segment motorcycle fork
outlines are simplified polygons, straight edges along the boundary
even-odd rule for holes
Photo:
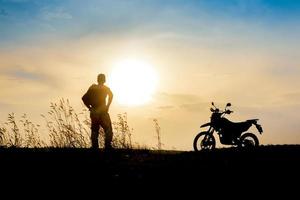
[[[204,139],[205,139],[206,142],[209,136],[210,138],[210,136],[213,137],[214,130],[211,126],[208,131],[207,130],[208,134],[206,134]]]
[[[214,132],[214,130],[211,126],[207,132],[208,132],[208,135],[212,136]]]

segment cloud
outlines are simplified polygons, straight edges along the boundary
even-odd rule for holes
[[[273,66],[267,69],[267,73],[268,73],[274,76],[285,77],[295,77],[295,75],[298,79],[300,72],[300,71],[299,67],[293,66]]]
[[[159,106],[156,108],[163,110],[167,110],[175,108],[175,106],[165,105],[167,106]]]
[[[199,101],[202,99],[199,96],[191,94],[187,94],[171,93],[160,93],[158,96],[158,98],[162,98],[160,99],[170,101],[174,103],[179,104],[190,102],[194,102]]]
[[[11,76],[17,79],[33,80],[41,80],[43,77],[40,75],[36,73],[26,72],[27,71],[13,70],[9,70],[7,74],[9,76]]]
[[[179,107],[187,110],[192,112],[196,112],[203,111],[207,108],[208,108],[208,103],[200,102],[200,103],[184,104],[180,105]]]
[[[291,92],[282,94],[281,99],[283,105],[293,105],[297,104],[296,105],[300,103],[300,92],[296,91],[295,92]]]
[[[187,110],[187,111],[198,112],[204,110],[209,104],[209,103],[205,101],[200,97],[196,95],[189,94],[163,93],[159,93],[156,99],[163,104],[160,106],[158,106],[159,109],[166,110],[177,108]]]
[[[43,10],[42,8],[42,18],[45,20],[51,21],[52,20],[58,20],[62,19],[64,20],[68,20],[73,18],[71,14],[67,12],[62,8],[56,8],[52,10],[48,8],[44,8]]]
[[[16,68],[10,68],[5,70],[1,70],[1,72],[4,72],[4,74],[12,79],[21,80],[26,80],[39,81],[44,79],[45,78],[44,75],[34,72],[27,71],[18,67]]]

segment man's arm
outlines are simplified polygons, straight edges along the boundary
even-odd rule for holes
[[[107,111],[108,111],[113,99],[113,94],[109,88],[108,93],[108,98],[107,107]]]

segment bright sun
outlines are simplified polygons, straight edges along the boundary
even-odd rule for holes
[[[109,78],[109,85],[113,92],[116,100],[123,105],[129,105],[131,106],[144,104],[150,101],[152,96],[155,91],[156,86],[157,82],[157,76],[155,72],[153,67],[149,64],[145,62],[137,60],[124,60],[117,63],[114,67]]]

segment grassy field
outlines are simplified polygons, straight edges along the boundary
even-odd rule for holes
[[[273,180],[291,177],[295,178],[299,177],[300,161],[300,145],[283,145],[279,146],[262,146],[256,149],[250,150],[240,150],[232,148],[226,149],[220,149],[210,152],[157,151],[143,150],[117,150],[113,152],[95,151],[88,149],[67,149],[51,148],[46,149],[0,148],[1,171],[3,175],[7,175],[7,180],[11,180],[12,176],[20,181],[25,181],[30,179],[38,182],[42,180],[53,181],[60,183],[65,182],[82,184],[93,180],[97,182],[117,184],[132,183],[136,183],[140,184],[152,182],[156,182],[159,184],[183,184],[181,183],[193,184],[193,182],[197,184],[222,182],[227,179],[234,179],[246,181]]]

